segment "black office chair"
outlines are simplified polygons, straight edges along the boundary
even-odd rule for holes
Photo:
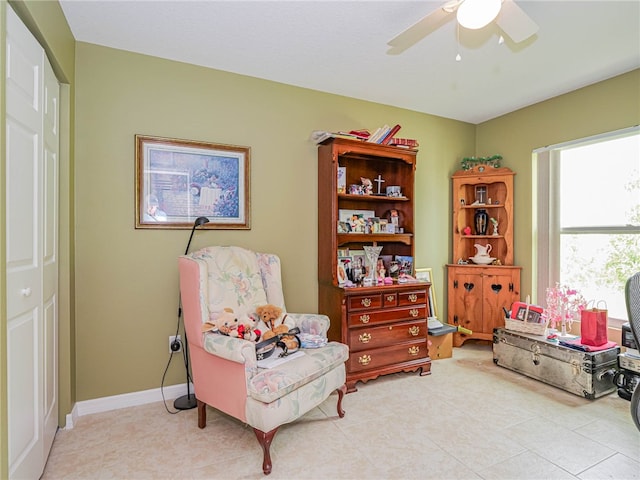
[[[628,279],[625,286],[625,297],[630,327],[635,341],[635,345],[640,347],[640,271]],[[640,385],[636,385],[631,398],[631,404],[630,408],[632,417],[637,428],[640,430]]]

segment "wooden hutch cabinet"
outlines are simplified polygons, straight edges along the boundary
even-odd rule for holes
[[[430,359],[427,346],[428,282],[400,283],[385,285],[343,287],[338,280],[338,250],[362,250],[365,245],[383,246],[380,255],[398,255],[414,257],[414,180],[417,152],[413,150],[333,137],[321,143],[318,148],[318,256],[319,312],[331,317],[329,339],[346,343],[350,349],[350,357],[347,363],[347,385],[349,393],[356,391],[355,384],[359,381],[367,381],[388,373],[419,370],[422,376],[430,373]],[[387,219],[393,211],[397,212],[402,233],[346,233],[338,230],[340,211],[371,211],[377,218]],[[349,185],[361,185],[361,177],[385,180],[381,192],[386,192],[386,186],[401,186],[401,196],[377,195],[378,187],[374,181],[373,195],[347,194]],[[338,167],[344,167],[346,190],[338,189]]]
[[[452,175],[453,209],[453,263],[448,265],[448,323],[468,329],[473,333],[454,333],[453,343],[457,348],[469,339],[493,340],[493,328],[504,327],[504,308],[510,310],[512,303],[520,299],[520,267],[513,265],[513,178],[515,173],[507,168],[497,168],[485,165],[477,165],[470,169],[458,171]],[[485,249],[495,261],[488,264],[477,264],[473,262],[479,250]]]

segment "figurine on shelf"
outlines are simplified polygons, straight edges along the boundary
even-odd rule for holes
[[[372,182],[369,178],[361,177],[361,180],[363,192],[364,195],[372,195],[373,191],[373,186]]]
[[[492,217],[489,219],[493,226],[493,236],[497,236],[499,235],[498,230],[498,220]]]
[[[463,230],[463,234],[466,236],[471,235],[471,228],[468,226],[466,226]]]
[[[378,284],[382,284],[383,280],[386,276],[386,268],[385,268],[383,260],[379,258],[377,262],[377,270]]]

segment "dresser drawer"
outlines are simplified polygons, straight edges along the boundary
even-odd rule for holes
[[[348,327],[363,326],[388,322],[426,318],[428,313],[424,304],[415,307],[395,308],[373,311],[368,311],[352,313],[348,314]]]
[[[427,358],[428,352],[426,338],[418,342],[408,343],[375,349],[364,350],[356,352],[351,352],[348,361],[348,372],[356,372],[391,365]]]
[[[424,338],[427,334],[427,325],[425,319],[419,320],[371,327],[351,329],[349,333],[349,343],[351,351],[356,351],[388,346],[420,338]]]
[[[381,308],[383,304],[382,301],[382,294],[378,293],[367,295],[362,295],[352,296],[348,297],[348,308],[351,312],[351,310],[361,310]]]
[[[396,292],[387,292],[382,295],[383,299],[383,305],[385,308],[390,307],[394,307],[398,305],[398,293]]]
[[[401,306],[411,305],[418,304],[423,304],[427,303],[427,291],[423,289],[419,290],[406,292],[400,292],[398,295],[398,305]]]

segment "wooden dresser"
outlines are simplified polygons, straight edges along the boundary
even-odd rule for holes
[[[350,349],[350,357],[347,364],[347,386],[349,392],[356,391],[355,385],[357,381],[366,381],[388,373],[420,370],[422,375],[430,374],[430,361],[427,344],[427,318],[428,314],[427,299],[429,284],[421,283],[368,288],[364,287],[344,289],[342,325],[341,324],[342,342],[348,344]]]

